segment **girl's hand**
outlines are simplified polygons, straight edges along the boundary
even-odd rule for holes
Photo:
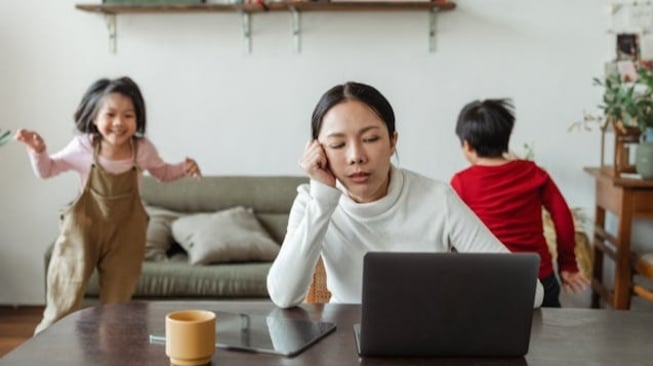
[[[560,275],[563,287],[566,292],[571,292],[575,294],[583,290],[589,286],[590,282],[581,272],[577,272],[561,271]]]
[[[195,160],[194,160],[190,158],[186,158],[184,162],[184,171],[186,176],[191,176],[199,179],[203,176],[202,175],[199,167]]]
[[[332,187],[336,187],[336,178],[329,168],[327,158],[323,148],[318,140],[309,140],[306,145],[304,153],[299,162],[300,167],[305,171],[312,180],[315,180]]]
[[[29,150],[35,154],[39,154],[43,153],[46,149],[46,145],[41,136],[37,132],[21,129],[19,129],[14,136],[14,140],[24,143]]]

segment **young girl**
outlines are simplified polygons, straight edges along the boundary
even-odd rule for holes
[[[153,144],[145,137],[146,117],[144,100],[136,83],[126,76],[115,80],[103,79],[96,81],[85,93],[74,115],[76,127],[80,133],[62,150],[53,155],[47,154],[45,142],[38,133],[20,129],[15,135],[15,139],[25,144],[36,176],[46,179],[69,170],[79,173],[82,189],[80,195],[61,216],[61,232],[56,242],[47,274],[47,302],[43,318],[35,332],[39,332],[66,315],[80,308],[90,274],[97,268],[100,281],[100,300],[103,304],[129,302],[136,287],[143,261],[148,218],[141,202],[138,186],[143,169],[161,181],[171,181],[187,176],[201,177],[200,169],[194,160],[188,158],[179,164],[168,164],[162,160]]]

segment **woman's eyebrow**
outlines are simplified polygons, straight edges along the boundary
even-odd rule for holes
[[[375,129],[379,129],[381,127],[374,125],[373,126],[369,126],[361,129],[359,132],[359,134],[362,134],[371,130]]]
[[[339,132],[336,132],[329,134],[325,137],[328,138],[334,138],[345,137],[345,133]]]
[[[371,126],[365,127],[358,131],[358,134],[362,134],[371,130],[378,129],[380,129],[380,127],[375,125]],[[330,138],[332,137],[335,138],[345,137],[346,135],[345,133],[341,132],[332,132],[334,133],[329,134],[325,137]]]

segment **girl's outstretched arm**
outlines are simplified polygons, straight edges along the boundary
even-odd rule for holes
[[[14,136],[15,140],[24,143],[31,152],[35,154],[39,154],[43,153],[46,149],[46,144],[42,138],[37,132],[23,129],[19,129]]]
[[[184,170],[186,175],[189,176],[200,179],[202,176],[199,166],[195,160],[187,157],[184,162]]]

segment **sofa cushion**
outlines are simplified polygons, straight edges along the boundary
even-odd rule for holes
[[[145,261],[159,261],[167,259],[167,253],[174,241],[171,226],[172,222],[185,214],[155,206],[145,205],[146,212],[149,216],[149,221],[147,229],[145,256]]]
[[[276,256],[279,250],[279,246],[270,236],[256,218],[252,209],[248,209],[241,206],[231,208],[213,213],[194,214],[179,218],[172,223],[172,234],[176,241],[187,251],[190,264],[202,264],[232,262],[259,261],[272,261]]]
[[[201,266],[190,266],[185,254],[178,253],[165,261],[143,263],[141,277],[133,297],[139,299],[156,299],[169,297],[180,298],[264,298],[268,296],[266,285],[266,279],[271,263],[267,262],[249,263],[225,263],[217,265]],[[97,273],[94,273],[87,288],[86,295],[94,298],[99,296]]]

